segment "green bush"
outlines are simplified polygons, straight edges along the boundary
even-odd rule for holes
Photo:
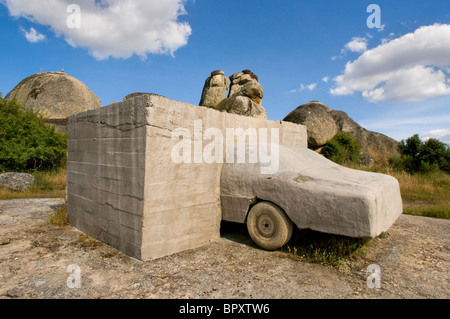
[[[356,163],[360,161],[360,155],[361,145],[353,136],[348,133],[344,132],[338,132],[331,140],[327,142],[322,151],[322,154],[329,159],[339,164],[352,164]]]
[[[391,159],[391,163],[397,170],[404,170],[410,173],[428,173],[441,170],[446,171],[450,173],[450,149],[446,144],[436,139],[431,138],[424,142],[420,139],[418,134],[416,134],[406,140],[402,140],[399,145],[399,150],[402,156]]]
[[[11,171],[19,172],[26,171],[46,170],[57,169],[65,164],[67,144],[67,136],[56,132],[54,127],[45,125],[43,116],[37,112],[26,109],[15,101],[8,101],[0,97],[0,172]]]

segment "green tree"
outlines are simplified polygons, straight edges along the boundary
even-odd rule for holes
[[[399,145],[399,149],[401,156],[391,160],[391,164],[398,169],[405,170],[411,173],[416,173],[420,172],[424,173],[440,169],[445,171],[450,172],[450,149],[446,144],[436,139],[432,138],[429,139],[424,142],[420,139],[418,134],[416,134],[406,140],[402,140]]]
[[[400,153],[403,155],[415,157],[419,155],[423,146],[423,143],[420,138],[418,134],[416,134],[411,137],[407,139],[400,142],[399,149]]]
[[[450,162],[450,150],[448,146],[442,142],[433,138],[431,138],[423,143],[422,148],[420,153],[420,157],[422,161],[427,162],[431,165],[436,165],[443,170],[447,170],[449,166]]]
[[[67,145],[67,135],[56,132],[54,127],[45,125],[43,116],[37,112],[26,109],[15,101],[9,101],[0,97],[0,172],[9,171],[17,171],[48,170],[60,167],[65,164]]]
[[[361,145],[353,136],[348,133],[344,132],[339,132],[329,141],[325,145],[322,151],[322,154],[329,159],[339,164],[346,164],[357,163],[360,159],[360,155]]]

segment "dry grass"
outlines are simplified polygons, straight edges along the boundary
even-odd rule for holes
[[[427,174],[420,174],[412,175],[402,172],[393,175],[399,180],[404,206],[404,213],[414,215],[450,219],[450,175],[443,172],[439,172]]]
[[[53,225],[60,227],[68,226],[69,224],[67,207],[67,203],[64,203],[66,204],[60,206],[56,209],[55,213],[51,215],[47,223]]]
[[[391,167],[378,165],[370,168],[358,167],[351,167],[390,175],[394,177],[399,181],[404,207],[404,213],[412,215],[425,216],[439,218],[450,219],[450,175],[442,171],[433,172],[422,174],[410,174],[404,171],[394,171]]]
[[[100,241],[85,234],[80,234],[78,239],[78,243],[83,247],[86,248],[94,248],[99,246],[103,244]]]
[[[281,248],[281,252],[278,256],[282,258],[285,257],[320,264],[338,269],[341,272],[345,273],[349,271],[351,264],[366,254],[372,242],[372,239],[362,238],[353,238],[349,237],[323,233],[309,230],[295,230],[290,242],[285,246]],[[382,234],[379,238],[383,238],[386,234]]]

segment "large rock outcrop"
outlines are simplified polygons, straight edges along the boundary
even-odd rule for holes
[[[210,77],[206,80],[202,95],[202,98],[199,105],[213,108],[218,110],[241,115],[258,118],[267,119],[266,111],[262,106],[262,99],[264,95],[263,89],[258,81],[258,77],[250,70],[244,70],[241,72],[235,73],[229,78],[225,78],[223,71],[216,71],[212,72]],[[226,94],[229,88],[228,98]]]
[[[339,132],[347,132],[357,139],[361,145],[361,154],[364,162],[368,164],[372,162],[387,163],[390,157],[399,155],[398,148],[398,142],[391,138],[380,133],[369,131],[362,127],[352,119],[344,112],[334,110],[322,103],[314,101],[300,106],[285,117],[284,121],[306,125],[308,134],[308,148],[315,150],[319,150],[332,138]]]
[[[228,97],[231,97],[237,94],[242,94],[243,88],[246,84],[248,88],[248,83],[254,84],[258,84],[258,77],[250,70],[243,70],[242,72],[234,73],[230,78],[231,84],[230,91]],[[258,88],[259,92],[255,92],[257,96],[255,96],[256,100],[252,100],[256,103],[261,104],[261,100],[263,95],[262,87]]]
[[[227,97],[227,93],[230,85],[230,79],[224,76],[224,71],[218,70],[212,72],[210,76],[206,79],[203,90],[201,99],[199,105],[209,107],[214,108],[223,100]]]
[[[9,100],[15,99],[21,104],[30,109],[41,112],[44,116],[54,120],[60,119],[64,119],[73,114],[102,107],[100,100],[87,86],[77,79],[63,72],[48,72],[33,75],[20,82],[5,98]]]

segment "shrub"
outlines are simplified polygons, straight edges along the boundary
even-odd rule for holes
[[[442,170],[450,172],[450,149],[446,144],[436,139],[431,138],[424,142],[420,139],[418,134],[416,134],[406,140],[402,140],[399,145],[399,150],[402,156],[391,159],[391,163],[396,169],[408,171],[410,173],[429,173],[435,171]]]
[[[64,204],[57,207],[55,212],[50,216],[47,223],[51,225],[62,227],[69,225],[67,207],[67,203],[64,203]]]
[[[360,154],[361,146],[359,142],[351,135],[345,132],[339,132],[329,141],[325,145],[322,151],[322,154],[329,159],[339,164],[353,164],[359,162],[360,158]]]
[[[47,170],[56,169],[64,165],[66,157],[67,141],[67,136],[56,132],[54,127],[45,125],[43,116],[37,112],[26,109],[15,101],[8,101],[0,97],[0,172],[9,171],[24,171]]]

